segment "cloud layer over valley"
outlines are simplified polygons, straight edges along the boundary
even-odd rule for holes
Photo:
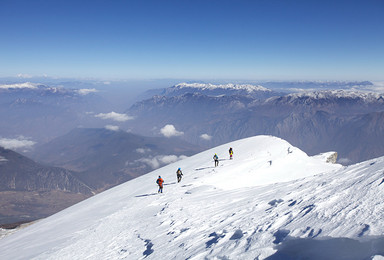
[[[19,137],[15,139],[5,138],[0,138],[0,146],[4,147],[6,149],[26,149],[31,148],[37,143],[22,136]]]

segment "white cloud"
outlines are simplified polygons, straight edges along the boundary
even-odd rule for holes
[[[338,163],[346,165],[351,163],[351,160],[348,158],[341,158],[337,160],[337,164]]]
[[[111,125],[107,125],[106,124],[105,129],[113,131],[118,131],[119,129],[119,127],[117,126]]]
[[[6,162],[9,160],[5,158],[6,157],[0,156],[0,163],[2,162]]]
[[[173,125],[167,124],[169,125],[164,126],[160,131],[164,136],[170,138],[168,137],[176,136],[180,136],[184,134],[184,132],[177,131]]]
[[[20,89],[24,88],[35,89],[37,88],[36,84],[28,82],[24,82],[26,83],[7,84],[0,85],[0,89]]]
[[[122,122],[126,121],[131,120],[134,118],[125,114],[122,114],[118,113],[111,111],[113,112],[107,113],[101,113],[94,116],[96,117],[107,120],[108,119],[116,121]]]
[[[384,93],[384,82],[373,82],[373,86],[368,86],[367,88],[372,91],[379,93]]]
[[[91,89],[80,89],[76,91],[81,95],[86,95],[92,93],[98,92],[99,91],[93,88]]]
[[[201,139],[206,140],[211,140],[212,138],[213,137],[207,134],[202,134],[200,137]]]
[[[14,149],[27,148],[31,148],[34,144],[35,146],[36,142],[28,140],[23,137],[19,137],[18,139],[12,139],[4,138],[0,138],[0,146],[1,146],[7,149]]]
[[[187,158],[187,156],[181,155],[182,156],[172,155],[165,155],[167,156],[163,156],[159,158],[159,161],[164,164],[169,164],[183,159]]]
[[[137,161],[139,161],[145,163],[151,167],[153,169],[159,168],[160,166],[160,165],[159,161],[155,158],[150,159],[148,158],[144,158]]]
[[[137,153],[144,154],[151,151],[151,149],[147,148],[137,148],[136,151]]]
[[[140,162],[141,162],[145,163],[151,167],[151,168],[156,169],[162,166],[187,158],[187,156],[181,155],[182,156],[172,155],[161,155],[151,158],[144,158],[137,160]]]
[[[34,77],[28,74],[23,74],[21,73],[17,75],[17,77],[22,78],[31,78]]]

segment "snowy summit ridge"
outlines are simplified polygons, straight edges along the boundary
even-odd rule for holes
[[[383,94],[371,92],[364,91],[350,90],[326,90],[322,91],[312,91],[308,92],[306,91],[298,93],[295,93],[287,95],[288,98],[308,98],[319,99],[340,98],[345,98],[356,99],[358,98],[369,101],[372,100],[378,100],[380,99],[384,101],[384,99]]]
[[[205,90],[225,89],[226,90],[244,90],[250,93],[254,91],[272,91],[260,85],[240,84],[231,84],[233,83],[214,85],[216,84],[206,83],[181,83],[176,85],[173,87],[177,89],[188,88],[193,88]]]
[[[384,212],[384,181],[383,177],[384,157],[347,167],[323,161],[333,153],[311,157],[282,139],[269,136],[256,136],[222,145],[169,165],[106,191],[0,240],[0,259],[299,259],[377,259],[384,255],[384,221],[382,217]],[[159,175],[165,180],[164,193],[158,195],[155,181]],[[176,180],[176,171],[179,166],[185,175],[179,184]],[[212,157],[216,152],[219,157],[219,167],[214,167]],[[229,160],[228,148],[233,147],[234,159]]]
[[[23,83],[7,84],[0,84],[0,90],[3,89],[9,90],[9,89],[13,90],[14,89],[37,89],[37,85],[39,84],[29,83],[31,82],[27,82]]]
[[[276,95],[276,93],[271,90],[259,85],[241,84],[234,84],[230,83],[226,84],[217,84],[219,85],[208,83],[181,83],[168,88],[164,89],[160,95],[167,96],[180,96],[186,94],[200,94],[210,96],[233,96],[231,95],[247,96],[259,99],[264,99]]]
[[[88,95],[86,94],[97,92],[97,90],[93,88],[91,89],[71,89],[65,88],[61,86],[49,86],[42,84],[38,83],[24,82],[25,83],[4,84],[0,84],[0,90],[7,91],[29,90],[31,91],[40,92],[42,95],[47,94],[60,94],[64,95],[71,94]]]

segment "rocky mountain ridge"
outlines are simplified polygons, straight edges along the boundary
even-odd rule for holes
[[[1,159],[0,164],[1,173],[0,180],[0,191],[45,191],[56,190],[87,194],[93,194],[93,189],[75,177],[75,173],[63,168],[47,166],[38,163],[22,155],[10,150],[0,147],[0,155]]]
[[[75,172],[62,168],[49,166],[38,163],[22,155],[11,150],[0,147],[0,224],[30,221],[46,217],[56,212],[95,194],[94,190],[78,178]]]
[[[161,96],[172,97],[179,96],[190,93],[199,94],[210,96],[235,96],[235,95],[251,97],[255,99],[265,99],[274,96],[278,95],[282,92],[278,92],[264,87],[260,85],[246,84],[235,84],[231,83],[225,84],[198,83],[180,83],[168,88],[151,90],[150,90],[142,94],[142,100],[149,99],[154,96]]]
[[[383,155],[384,151],[382,144],[384,137],[380,130],[384,124],[382,117],[384,110],[384,100],[382,94],[359,91],[333,90],[324,90],[270,97],[262,100],[248,96],[238,95],[210,96],[199,93],[188,93],[177,96],[156,96],[133,105],[126,112],[136,118],[130,126],[133,132],[141,132],[147,135],[159,135],[154,129],[159,129],[167,124],[172,124],[180,131],[184,132],[183,138],[189,142],[204,145],[216,145],[226,142],[260,134],[268,134],[284,138],[308,153],[313,155],[328,150],[334,150],[339,151],[341,160],[348,162],[357,162]],[[201,139],[203,134],[211,136],[211,140]]]

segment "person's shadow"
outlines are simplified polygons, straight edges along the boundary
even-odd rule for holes
[[[202,170],[214,168],[215,167],[204,167],[202,168],[196,168],[195,171],[201,171]]]
[[[146,194],[134,196],[137,197],[146,197],[150,196],[157,195],[157,193],[149,193],[151,194]]]
[[[171,185],[177,184],[175,183],[177,182],[173,182],[171,183],[164,183],[164,186]]]

